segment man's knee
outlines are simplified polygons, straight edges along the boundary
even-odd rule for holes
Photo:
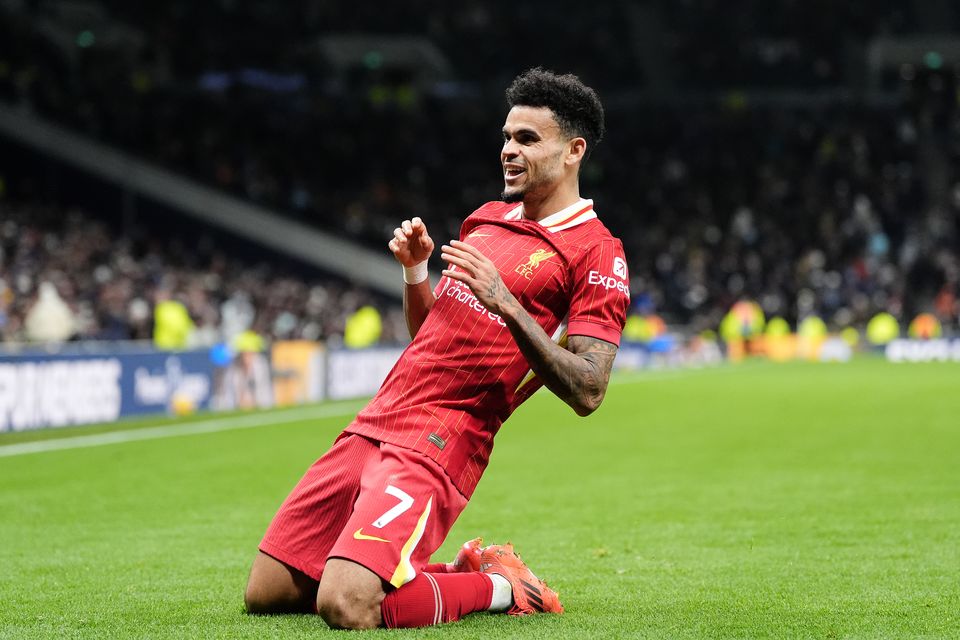
[[[380,607],[385,594],[382,581],[377,575],[360,565],[347,560],[331,559],[326,564],[317,595],[317,610],[330,627],[344,629],[370,629],[380,627],[382,622]]]
[[[283,590],[273,589],[268,585],[250,579],[244,594],[244,602],[247,613],[257,615],[262,615],[292,613],[303,613],[303,604],[295,595]]]
[[[331,591],[325,592],[321,590],[318,594],[317,607],[318,612],[332,629],[372,629],[381,626],[380,603],[383,597],[361,597],[341,591]]]
[[[268,614],[280,612],[281,607],[275,593],[272,593],[261,584],[252,579],[248,583],[244,595],[244,603],[247,613],[252,614]]]
[[[253,614],[312,613],[317,589],[317,581],[261,552],[255,558],[244,596],[246,612]]]

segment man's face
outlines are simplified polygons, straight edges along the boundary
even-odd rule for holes
[[[509,112],[503,129],[504,143],[501,153],[501,162],[504,172],[504,190],[500,199],[507,202],[519,202],[529,195],[546,194],[553,190],[563,177],[564,157],[568,140],[563,135],[550,109],[545,107],[514,106]]]

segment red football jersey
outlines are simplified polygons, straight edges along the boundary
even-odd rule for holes
[[[460,491],[469,499],[488,463],[496,432],[513,411],[541,386],[502,319],[484,307],[465,284],[444,276],[435,289],[436,300],[418,333],[384,381],[378,393],[346,430],[419,451],[440,462]],[[491,201],[464,220],[459,239],[474,246],[495,263],[506,286],[538,324],[560,344],[570,335],[584,335],[619,344],[629,302],[628,274],[622,245],[597,218],[590,200],[583,200],[538,222],[522,218],[522,206]]]

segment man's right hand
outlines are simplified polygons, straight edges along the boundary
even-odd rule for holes
[[[409,220],[405,220],[394,231],[394,238],[389,241],[388,246],[399,263],[405,267],[412,267],[428,259],[434,250],[434,242],[430,237],[422,220],[418,216]]]

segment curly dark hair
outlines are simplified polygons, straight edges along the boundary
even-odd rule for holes
[[[595,91],[582,83],[576,75],[570,74],[558,75],[551,71],[538,67],[525,71],[515,78],[505,93],[508,106],[548,107],[552,112],[563,134],[570,137],[583,137],[587,143],[586,153],[588,157],[593,148],[602,138],[605,131],[603,107]]]

